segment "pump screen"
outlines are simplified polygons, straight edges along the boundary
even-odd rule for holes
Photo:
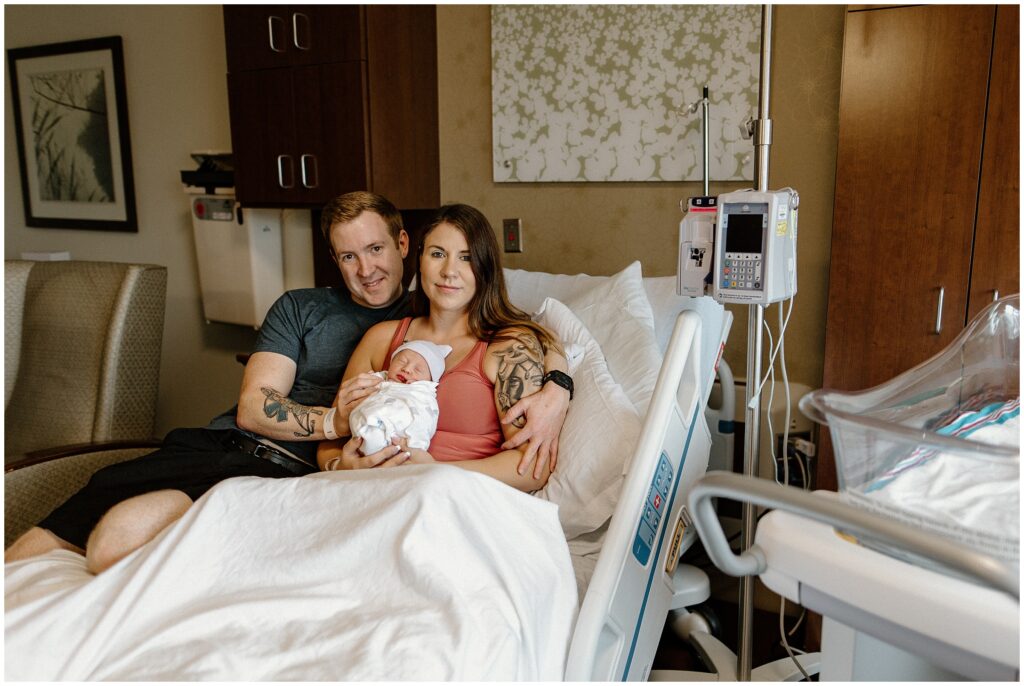
[[[728,214],[725,251],[729,253],[762,253],[762,240],[764,220],[764,214]]]

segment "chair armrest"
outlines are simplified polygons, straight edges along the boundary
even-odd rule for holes
[[[92,453],[120,450],[151,448],[158,448],[161,444],[161,440],[154,438],[142,439],[119,440],[65,445],[28,452],[5,464],[5,473],[57,459]]]
[[[11,545],[17,537],[36,524],[85,485],[96,471],[109,465],[143,456],[158,447],[160,442],[153,440],[117,441],[98,444],[87,444],[33,453],[19,458],[5,466],[4,485],[4,528],[5,548]]]
[[[91,453],[103,453],[107,451],[125,451],[136,448],[151,447],[155,448],[160,447],[161,442],[160,438],[137,438],[128,440],[109,440],[90,443],[75,443],[53,447],[49,447],[30,452],[5,464],[4,473],[63,458],[68,458]]]

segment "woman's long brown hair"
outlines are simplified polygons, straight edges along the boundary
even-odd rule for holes
[[[468,306],[470,332],[478,339],[491,342],[518,338],[513,327],[529,330],[538,338],[545,353],[550,347],[564,355],[560,343],[545,329],[531,320],[530,316],[510,303],[500,261],[500,254],[493,229],[484,215],[473,207],[463,204],[450,204],[440,208],[423,232],[418,249],[421,259],[427,236],[441,224],[447,223],[459,230],[465,237],[469,247],[471,268],[476,281],[476,290]],[[430,304],[420,285],[413,293],[413,313],[422,316],[428,314]]]

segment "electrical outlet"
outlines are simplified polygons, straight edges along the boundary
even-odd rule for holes
[[[518,218],[503,219],[503,227],[504,249],[505,253],[520,253],[523,251],[522,242],[522,220]]]

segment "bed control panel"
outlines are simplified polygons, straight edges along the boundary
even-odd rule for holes
[[[634,556],[640,564],[646,566],[649,560],[653,549],[658,528],[667,510],[667,502],[674,476],[674,471],[665,452],[661,452],[653,480],[648,493],[634,539],[632,550]]]

